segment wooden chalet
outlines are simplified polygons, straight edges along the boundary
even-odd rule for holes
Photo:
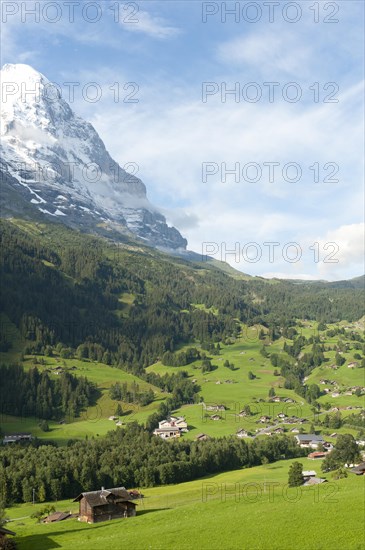
[[[365,475],[365,462],[361,462],[360,464],[354,467],[349,471],[358,475]]]
[[[307,458],[312,459],[322,459],[326,457],[327,455],[327,453],[325,452],[316,451],[309,454],[308,454]]]
[[[71,513],[63,512],[55,512],[42,519],[43,523],[50,523],[62,521],[71,517]]]
[[[132,501],[134,497],[123,487],[107,489],[102,488],[98,491],[86,492],[82,493],[75,498],[74,502],[79,502],[79,521],[93,523],[133,516],[136,516],[136,503]]]

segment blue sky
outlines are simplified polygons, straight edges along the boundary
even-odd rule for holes
[[[71,7],[65,1],[33,3],[9,2],[2,0],[2,46],[1,63],[28,63],[62,87],[64,99],[70,100],[67,82],[77,83],[72,108],[95,126],[111,154],[123,166],[132,162],[138,165],[138,175],[146,184],[149,198],[188,239],[190,249],[200,252],[210,250],[217,259],[224,259],[240,270],[252,274],[298,278],[323,278],[331,280],[353,277],[363,273],[364,171],[363,165],[364,139],[363,69],[364,5],[363,1],[311,2],[278,2],[271,23],[268,2],[147,1],[143,2],[75,1],[73,21],[69,17]],[[98,101],[88,101],[85,93],[93,93],[92,82],[97,83],[102,95]],[[128,103],[122,101],[133,91],[138,102]],[[239,9],[235,16],[223,13],[236,5]],[[221,95],[225,86],[239,95]],[[202,101],[203,86],[212,93]],[[224,169],[237,171],[224,177]],[[275,170],[270,182],[269,165]],[[120,93],[118,102],[114,96],[117,88]],[[36,9],[38,20],[29,12]],[[302,94],[295,103],[295,94]]]

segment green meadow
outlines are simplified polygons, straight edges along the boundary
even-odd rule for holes
[[[315,550],[341,549],[352,550],[361,550],[365,549],[364,530],[364,477],[349,474],[348,478],[334,481],[327,475],[329,483],[314,487],[287,488],[288,469],[292,461],[288,460],[249,469],[237,470],[182,484],[143,489],[144,498],[137,504],[137,517],[90,525],[81,523],[74,519],[52,524],[39,524],[29,516],[44,505],[18,505],[8,510],[8,516],[12,521],[6,526],[15,531],[19,550],[83,549],[92,550],[103,548],[114,550],[130,547],[139,550],[181,550],[195,548],[206,550],[222,548],[230,550]],[[57,511],[68,511],[77,512],[78,508],[71,500],[54,503]],[[304,469],[314,469],[320,475],[320,462],[300,459]]]
[[[210,419],[216,412],[206,411],[202,403],[183,406],[173,413],[186,416],[190,431],[182,437],[192,439],[202,432],[215,437],[231,435],[243,428],[254,434],[256,430],[269,426],[257,422],[262,414],[274,418],[282,412],[289,416],[293,415],[307,420],[302,424],[280,424],[287,432],[296,427],[306,431],[325,415],[325,411],[315,415],[310,405],[291,390],[284,389],[284,378],[275,375],[269,358],[263,357],[260,352],[263,343],[258,337],[261,326],[247,327],[243,325],[240,337],[230,345],[223,345],[219,355],[210,357],[215,370],[203,373],[200,360],[183,367],[170,367],[158,362],[147,368],[148,372],[163,374],[185,370],[200,387],[200,396],[206,405],[223,404],[227,410],[219,413],[221,420]],[[123,415],[119,418],[122,423],[133,421],[144,423],[150,414],[156,411],[160,402],[168,397],[166,393],[131,374],[101,363],[56,357],[25,356],[22,363],[26,369],[31,368],[36,361],[39,369],[51,369],[58,365],[68,368],[75,367],[72,374],[86,377],[98,385],[101,395],[95,406],[87,408],[78,418],[66,419],[64,425],[49,420],[50,432],[42,432],[35,418],[16,418],[2,413],[1,428],[4,433],[27,431],[42,439],[53,439],[61,445],[66,443],[68,439],[104,436],[110,429],[116,429],[115,422],[108,420],[115,413],[117,402],[108,397],[110,386],[117,381],[138,384],[141,390],[152,388],[155,395],[155,401],[146,407],[122,402]],[[337,397],[332,397],[330,393],[319,398],[320,404],[329,403],[333,406],[342,407],[341,413],[344,417],[352,412],[345,407],[364,407],[364,396],[345,395],[345,390],[354,385],[365,386],[365,370],[361,368],[347,368],[348,362],[354,361],[355,349],[352,342],[348,341],[349,349],[343,354],[347,362],[336,370],[330,368],[334,363],[335,350],[325,351],[326,362],[312,371],[306,383],[317,383],[322,390],[325,386],[320,384],[321,378],[336,381],[344,391]],[[317,323],[313,322],[298,321],[298,330],[306,337],[318,334]],[[277,396],[291,398],[295,403],[277,403],[268,401],[269,388],[274,388]],[[280,338],[267,348],[270,353],[283,353],[284,338]],[[340,337],[329,338],[321,331],[321,339],[325,347],[334,347]],[[247,403],[251,407],[252,416],[242,418],[237,415]],[[334,326],[350,326],[353,330],[361,332],[363,324],[355,323],[348,325],[344,322]],[[2,362],[16,360],[9,351],[0,355]],[[356,434],[356,430],[345,426],[335,431]],[[124,295],[123,300],[131,305],[133,301],[133,295]],[[18,344],[19,336],[14,326],[13,333],[14,343]],[[223,365],[226,360],[235,365],[233,371]],[[249,379],[249,372],[254,374],[255,379]],[[202,309],[201,303],[194,306]],[[51,371],[50,376],[58,376]],[[38,364],[41,359],[45,365]],[[328,430],[327,435],[334,431]]]

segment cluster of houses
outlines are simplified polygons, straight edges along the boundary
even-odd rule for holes
[[[323,388],[323,392],[330,395],[334,398],[338,397],[342,394],[348,396],[354,395],[359,389],[363,394],[365,391],[365,387],[357,385],[350,387],[346,388],[342,388],[337,381],[333,380],[326,379],[322,378],[319,383],[322,385],[331,386],[333,388],[329,387]],[[358,362],[348,363],[348,368],[354,368],[358,366]]]
[[[293,398],[286,397],[274,396],[270,398],[269,397],[268,402],[272,402],[279,403],[277,402],[290,403],[295,403],[295,400],[291,399]]]
[[[180,437],[182,433],[188,432],[188,426],[184,416],[176,417],[172,416],[167,419],[163,420],[159,422],[159,427],[154,430],[153,434],[160,437],[164,439],[176,438]]]
[[[298,444],[302,448],[306,448],[317,449],[321,446],[328,451],[332,449],[333,447],[331,443],[327,443],[321,435],[311,434],[296,434],[295,438]]]
[[[276,419],[270,416],[266,415],[262,415],[256,422],[257,423],[265,424],[279,422],[277,421],[285,422],[285,424],[303,424],[308,422],[308,419],[304,418],[300,418],[294,415],[289,417],[285,413],[281,412],[276,416]]]

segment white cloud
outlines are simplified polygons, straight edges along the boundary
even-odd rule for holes
[[[151,15],[148,11],[138,11],[132,16],[121,20],[121,24],[125,30],[143,33],[154,38],[165,39],[175,36],[181,32],[177,27],[170,26],[163,18]]]
[[[342,225],[332,230],[327,231],[324,236],[320,237],[316,240],[319,244],[319,249],[325,257],[324,261],[320,263],[319,267],[320,273],[324,276],[329,273],[334,272],[339,275],[349,269],[357,269],[358,274],[364,273],[365,243],[365,223],[361,223],[355,223],[347,225]]]
[[[165,213],[168,219],[181,230],[189,242],[189,248],[200,254],[203,242],[226,243],[227,249],[233,249],[237,241],[243,246],[248,242],[279,241],[281,246],[290,241],[299,242],[303,250],[303,261],[293,264],[285,262],[280,253],[274,265],[269,263],[266,254],[259,263],[235,263],[231,256],[226,258],[234,267],[253,274],[281,273],[288,278],[330,279],[356,275],[362,270],[354,263],[346,263],[347,268],[340,272],[339,265],[315,263],[309,247],[316,241],[329,241],[326,231],[335,224],[346,226],[362,219],[362,166],[360,161],[363,141],[362,120],[359,115],[362,93],[362,82],[342,90],[341,101],[334,110],[332,105],[310,105],[294,108],[288,103],[250,105],[216,101],[205,104],[193,97],[192,89],[179,87],[177,97],[172,91],[176,86],[172,81],[167,91],[163,83],[156,82],[143,90],[143,101],[127,108],[114,104],[92,106],[93,112],[83,114],[93,122],[114,158],[122,164],[128,161],[138,162],[140,169],[139,175],[146,184],[148,193],[153,202],[161,206],[177,207],[176,216],[170,210]],[[260,163],[271,161],[300,163],[303,169],[303,179],[294,185],[280,178],[271,184],[263,178],[257,185],[243,181],[236,183],[232,177],[223,184],[219,173],[204,183],[202,179],[202,162],[226,162],[228,167],[237,161],[242,165],[252,161]],[[313,172],[309,168],[316,160],[321,166],[330,161],[336,161],[340,167],[339,183],[313,183]],[[182,208],[189,212],[188,216],[181,215]],[[315,235],[325,235],[322,240]]]
[[[264,73],[272,74],[273,73],[283,72],[289,74],[303,75],[303,69],[308,63],[312,54],[311,47],[309,42],[305,42],[291,29],[284,32],[278,32],[278,28],[260,28],[253,33],[247,36],[235,38],[224,43],[219,46],[217,53],[219,60],[227,64],[252,66]]]

